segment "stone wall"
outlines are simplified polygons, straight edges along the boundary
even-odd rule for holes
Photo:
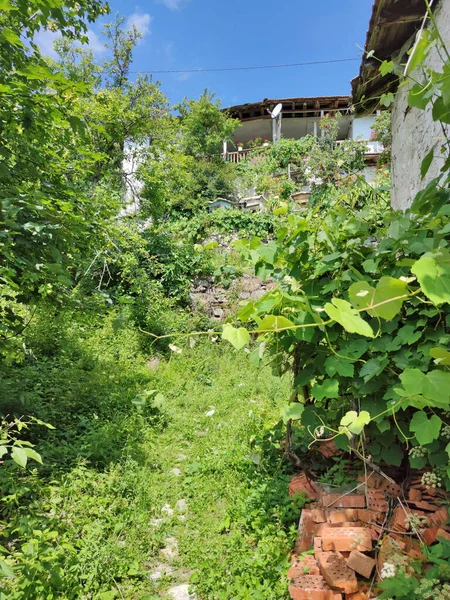
[[[400,86],[396,97],[392,114],[392,131],[393,135],[392,152],[392,206],[396,209],[405,210],[410,207],[416,194],[432,179],[438,175],[443,163],[440,153],[441,144],[444,139],[441,124],[432,120],[432,106],[428,105],[425,111],[408,107],[408,94],[413,83]],[[441,0],[435,12],[439,30],[445,42],[450,46],[450,0]],[[421,180],[420,170],[423,159],[433,147],[436,149],[434,161],[425,179]],[[437,50],[433,48],[427,61],[428,65],[437,70],[441,70],[442,61]],[[411,74],[412,78],[421,82],[422,75],[419,69]]]

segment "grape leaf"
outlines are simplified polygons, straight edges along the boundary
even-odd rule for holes
[[[424,294],[433,302],[437,305],[441,304],[445,302],[450,303],[450,255],[448,250],[442,248],[434,253],[426,253],[412,266],[411,271],[416,275]]]
[[[352,307],[350,303],[342,299],[334,298],[331,303],[327,303],[324,308],[330,318],[342,325],[347,332],[359,334],[368,337],[374,337],[373,331],[370,325],[362,319],[357,311]]]
[[[359,414],[355,411],[348,411],[342,418],[340,422],[340,426],[347,428],[350,432],[354,434],[359,435],[367,424],[369,423],[371,418],[369,412],[365,411],[361,411]]]
[[[244,328],[236,328],[229,324],[225,324],[223,327],[222,338],[230,342],[235,348],[239,350],[245,347],[249,343],[250,339],[250,335],[248,331]]]
[[[339,381],[332,379],[327,379],[321,384],[316,385],[312,388],[311,392],[314,398],[318,400],[322,400],[324,398],[335,398],[339,397]]]
[[[290,404],[283,407],[281,412],[284,424],[291,420],[300,420],[304,410],[304,406],[298,402],[294,402]]]
[[[429,444],[439,437],[440,430],[442,425],[442,420],[436,415],[432,415],[429,420],[426,413],[422,411],[419,411],[414,414],[410,424],[410,431],[415,433],[416,438],[420,445],[424,445]]]

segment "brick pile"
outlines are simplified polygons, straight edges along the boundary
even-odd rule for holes
[[[405,498],[400,486],[380,475],[360,476],[357,490],[350,493],[326,493],[321,485],[308,479],[303,473],[291,480],[289,491],[291,495],[303,492],[312,502],[302,510],[299,525],[299,533],[292,558],[292,565],[288,574],[291,600],[366,600],[376,597],[376,586],[383,564],[391,559],[393,554],[401,554],[406,563],[413,559],[425,560],[422,553],[422,544],[429,545],[434,543],[440,538],[450,539],[449,512],[434,490],[425,489],[419,478],[413,480]]]

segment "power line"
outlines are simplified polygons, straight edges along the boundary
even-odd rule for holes
[[[203,68],[180,70],[158,70],[136,71],[131,72],[135,74],[165,74],[188,73],[218,72],[231,71],[244,71],[253,70],[272,69],[296,67],[314,65],[328,64],[355,61],[360,61],[362,58],[347,58],[343,59],[339,59],[307,62],[270,65],[240,67],[216,68]]]

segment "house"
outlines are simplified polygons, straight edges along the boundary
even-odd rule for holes
[[[272,122],[271,113],[277,105],[281,104],[281,136],[285,138],[298,139],[307,135],[321,136],[319,121],[326,115],[333,115],[339,112],[342,116],[337,137],[338,141],[358,139],[365,142],[368,148],[367,155],[368,164],[374,164],[382,149],[381,145],[371,139],[372,126],[376,115],[372,114],[355,117],[352,107],[352,98],[348,96],[328,96],[326,97],[304,97],[277,99],[265,99],[259,102],[234,106],[224,109],[231,117],[239,119],[241,124],[235,132],[229,145],[224,142],[224,156],[232,162],[238,162],[248,155],[248,141],[257,138],[273,141]],[[239,141],[245,146],[242,151],[236,150]]]
[[[432,179],[439,175],[441,165],[437,159],[432,164],[425,178],[421,178],[421,163],[434,146],[438,155],[443,139],[442,124],[433,120],[431,104],[424,110],[412,108],[408,105],[408,96],[414,80],[422,80],[420,67],[409,73],[407,78],[393,74],[383,77],[379,74],[380,60],[393,61],[397,64],[406,64],[408,60],[408,51],[412,49],[422,28],[429,26],[424,0],[375,0],[359,76],[352,81],[353,99],[357,119],[363,118],[377,110],[382,94],[396,93],[392,109],[392,206],[396,209],[404,210],[410,207],[416,194]],[[430,0],[440,34],[446,43],[450,43],[450,0]],[[426,59],[425,63],[438,69],[442,63],[438,48],[434,47]]]

